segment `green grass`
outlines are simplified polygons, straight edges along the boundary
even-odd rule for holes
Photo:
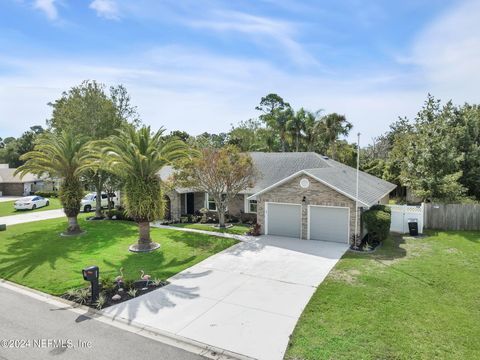
[[[250,229],[250,226],[244,225],[235,225],[231,227],[224,229],[220,229],[213,226],[212,225],[214,224],[184,223],[179,223],[177,224],[172,224],[172,226],[184,228],[194,229],[201,230],[217,232],[226,233],[232,234],[243,235]]]
[[[188,233],[176,230],[152,229],[152,239],[161,244],[161,248],[151,253],[130,253],[127,246],[137,241],[137,226],[134,222],[112,221],[85,221],[86,214],[80,216],[80,224],[87,234],[74,237],[62,237],[58,234],[66,228],[66,219],[56,219],[9,226],[5,232],[0,232],[0,277],[36,289],[55,295],[61,294],[71,288],[85,285],[81,275],[82,268],[92,265],[99,265],[101,276],[114,277],[118,274],[118,269],[123,266],[126,279],[139,279],[141,269],[154,278],[165,279],[236,243],[234,239],[227,239],[200,234]]]
[[[15,210],[14,207],[14,202],[16,201],[12,201],[0,202],[0,217],[5,216],[15,215],[42,211],[62,208],[59,199],[55,198],[50,198],[49,200],[50,204],[49,206],[43,207],[33,210]]]
[[[480,236],[480,232],[440,232],[423,239],[391,238],[374,254],[361,254],[347,253],[317,290],[299,320],[286,353],[285,359],[480,359]]]

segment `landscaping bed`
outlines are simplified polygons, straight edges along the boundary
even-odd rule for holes
[[[94,308],[99,310],[143,295],[167,285],[168,285],[168,281],[158,280],[156,279],[137,287],[134,282],[129,282],[121,284],[110,283],[104,286],[105,282],[100,285],[100,295],[98,301],[92,301],[90,287],[85,287],[77,289],[72,289],[61,295],[62,298],[84,305]]]
[[[301,316],[293,333],[285,357],[287,359],[469,359],[480,359],[480,343],[476,340],[480,335],[480,284],[479,280],[480,266],[480,232],[430,232],[423,238],[395,235],[390,237],[373,253],[346,253],[318,288]]]

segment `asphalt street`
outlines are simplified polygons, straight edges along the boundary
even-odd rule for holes
[[[0,359],[17,360],[34,359],[66,359],[125,360],[138,359],[175,360],[202,360],[207,358],[186,351],[101,322],[69,310],[67,305],[61,307],[47,303],[6,288],[0,286]]]

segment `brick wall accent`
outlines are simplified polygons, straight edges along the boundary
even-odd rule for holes
[[[0,191],[2,191],[4,197],[5,196],[23,196],[24,190],[24,184],[22,183],[4,183],[0,184]]]
[[[233,216],[238,217],[239,217],[242,211],[244,211],[244,203],[245,199],[243,194],[238,194],[228,205],[228,213]]]
[[[178,221],[180,220],[181,212],[181,194],[173,190],[166,193],[166,195],[170,198],[171,208],[170,207],[171,220]]]
[[[261,227],[262,234],[265,230],[265,202],[275,202],[301,204],[304,196],[306,197],[306,203],[302,205],[302,238],[306,240],[308,232],[308,224],[307,213],[308,205],[342,206],[350,208],[350,230],[349,239],[355,228],[355,202],[351,199],[327,186],[301,173],[300,175],[283,184],[280,185],[258,196],[257,215],[257,220]],[[306,189],[302,188],[299,183],[302,178],[307,178],[311,185]],[[359,229],[360,227],[360,217],[359,219]]]

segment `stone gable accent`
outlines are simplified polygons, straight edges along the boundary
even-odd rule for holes
[[[258,196],[257,211],[257,221],[261,226],[261,230],[264,235],[265,228],[265,202],[272,202],[302,204],[302,238],[307,240],[308,228],[308,205],[340,206],[350,208],[350,229],[349,240],[355,229],[355,201],[314,179],[304,174],[299,174],[298,176]],[[302,188],[300,185],[300,179],[307,178],[310,183],[309,188]],[[360,231],[360,215],[358,226]],[[304,196],[306,201],[302,203]]]

